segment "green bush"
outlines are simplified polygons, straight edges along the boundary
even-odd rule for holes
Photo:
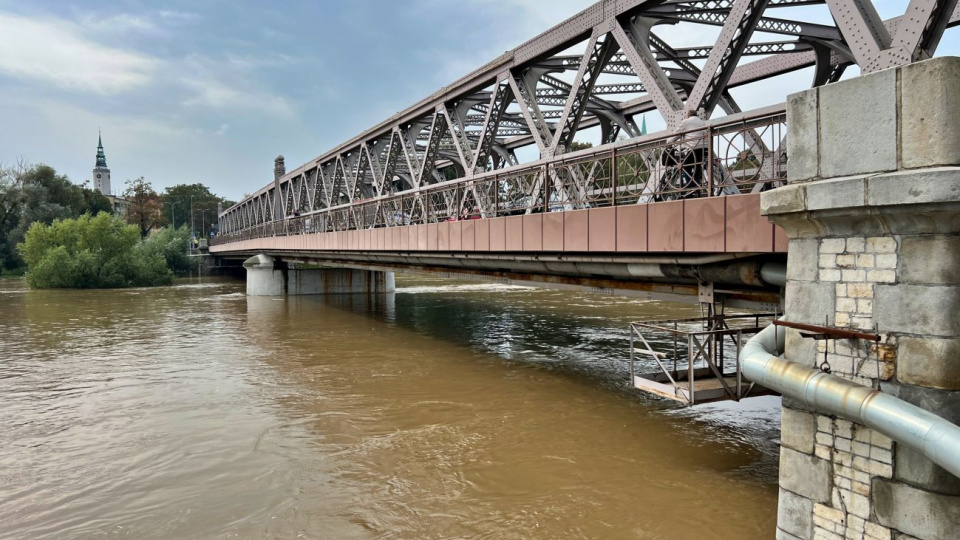
[[[177,229],[167,227],[154,232],[143,241],[142,248],[145,252],[162,256],[166,262],[166,266],[177,276],[186,276],[199,268],[199,257],[189,257],[187,253],[190,241],[190,233],[185,225]]]
[[[32,288],[110,288],[165,285],[172,283],[173,276],[161,251],[154,246],[141,242],[138,228],[125,224],[122,218],[106,213],[101,213],[94,217],[87,214],[75,219],[54,220],[52,224],[35,223],[30,227],[18,249],[28,268],[26,278]]]

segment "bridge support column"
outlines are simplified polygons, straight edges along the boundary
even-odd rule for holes
[[[940,58],[875,73],[793,95],[788,98],[789,185],[762,195],[762,211],[785,230],[790,238],[785,313],[788,321],[855,328],[882,336],[879,343],[854,340],[815,341],[787,329],[786,358],[807,366],[828,364],[833,374],[875,387],[960,424],[960,91],[960,58]],[[811,410],[801,402],[784,399],[782,415],[778,539],[954,539],[960,529],[960,481],[916,452],[860,425]]]
[[[345,268],[309,268],[289,267],[284,263],[266,255],[261,254],[246,260],[243,265],[246,270],[246,291],[249,296],[313,295],[320,294],[376,294],[395,292],[395,280],[393,272],[386,272]]]

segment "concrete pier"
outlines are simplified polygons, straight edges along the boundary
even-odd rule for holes
[[[785,316],[789,321],[878,331],[880,344],[854,340],[814,341],[788,329],[785,358],[809,367],[827,362],[833,374],[883,390],[956,423],[960,422],[960,91],[960,58],[938,58],[798,93],[788,97],[789,186],[762,194],[762,211],[790,237]],[[956,539],[960,528],[960,480],[918,454],[863,426],[806,409],[801,403],[783,400],[778,539]]]
[[[393,272],[374,271],[345,268],[306,268],[290,267],[281,261],[269,256],[261,254],[246,260],[243,265],[246,270],[246,291],[249,296],[313,295],[322,294],[378,294],[395,292],[395,278]]]

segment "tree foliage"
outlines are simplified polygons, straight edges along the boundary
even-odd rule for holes
[[[166,222],[163,215],[160,197],[153,188],[151,183],[141,177],[134,180],[127,180],[124,195],[131,205],[126,216],[127,222],[138,227],[141,237],[146,237],[153,228],[161,226]]]
[[[151,255],[156,254],[163,258],[167,267],[177,276],[183,277],[198,269],[199,259],[195,257],[188,257],[188,252],[191,236],[189,229],[185,225],[179,228],[165,227],[148,236],[143,242],[143,251]]]
[[[216,226],[218,203],[222,203],[224,209],[234,204],[211,192],[207,186],[199,183],[193,184],[179,184],[165,189],[161,199],[167,213],[172,203],[176,203],[176,222],[172,225],[176,227],[183,225],[187,226],[200,237],[208,237],[210,230]]]
[[[570,144],[569,152],[573,152],[590,148],[594,145],[590,142],[583,142],[575,141]]]
[[[139,232],[136,227],[125,224],[120,217],[101,212],[95,217],[87,214],[75,219],[55,220],[49,225],[37,221],[27,231],[24,242],[17,247],[28,266],[27,279],[30,286],[36,288],[109,288],[164,285],[172,282],[173,275],[159,246],[141,242]]]
[[[66,176],[58,174],[53,168],[43,164],[30,166],[21,163],[16,167],[0,169],[0,272],[13,270],[23,265],[15,246],[23,240],[25,233],[33,223],[51,224],[55,219],[63,219],[80,216],[85,213],[112,212],[112,206],[109,200],[97,191],[72,184]]]

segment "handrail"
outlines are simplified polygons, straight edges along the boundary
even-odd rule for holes
[[[448,181],[403,191],[398,193],[411,194],[424,189],[459,181],[480,180],[501,174],[516,174],[524,170],[540,168],[549,163],[563,163],[589,156],[594,156],[612,150],[627,151],[661,143],[665,143],[679,135],[683,136],[703,131],[703,127],[683,132],[661,131],[646,135],[565,154],[552,158],[545,158],[532,162],[481,173]],[[713,132],[720,131],[732,127],[746,128],[766,120],[784,116],[786,111],[784,103],[747,112],[730,115],[711,121],[708,128]],[[274,187],[274,183],[270,182],[252,194],[223,211],[222,216],[238,208],[246,202],[264,194]],[[291,181],[295,171],[290,171],[281,180],[281,184]],[[299,175],[306,171],[302,168],[298,168]],[[320,162],[314,164],[320,167]]]
[[[221,215],[221,235],[212,244],[259,237],[318,232],[331,232],[475,218],[589,208],[722,195],[764,189],[785,178],[783,149],[770,150],[783,139],[785,118],[782,107],[772,107],[754,116],[744,114],[684,133],[664,133],[606,145],[531,163],[310,211],[276,220],[272,193],[261,194],[258,200],[249,200]],[[703,137],[704,131],[710,143],[710,151],[704,162],[690,161],[686,144]],[[293,186],[284,184],[284,201]],[[300,226],[289,227],[289,221],[300,221]],[[300,202],[294,202],[292,208],[299,208]]]

